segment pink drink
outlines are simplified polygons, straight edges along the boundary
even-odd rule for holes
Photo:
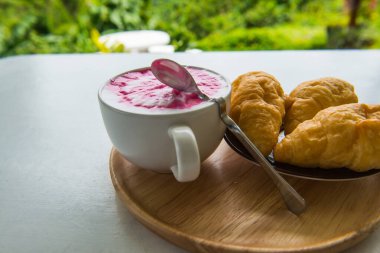
[[[180,110],[190,110],[201,106],[206,102],[202,101],[195,93],[187,93],[176,90],[162,83],[156,79],[149,68],[136,71],[127,72],[112,79],[102,88],[101,96],[104,101],[111,106],[124,111],[148,113],[163,113],[174,112]],[[225,96],[229,91],[229,86],[225,79],[219,75],[210,71],[204,69],[192,67],[187,67],[201,91],[210,97],[218,97]]]

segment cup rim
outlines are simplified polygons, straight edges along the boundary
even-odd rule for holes
[[[149,70],[151,67],[141,67],[143,68],[132,69],[116,75],[110,78],[107,82],[102,84],[98,90],[98,101],[103,105],[112,110],[123,114],[154,117],[161,116],[176,116],[181,114],[185,114],[192,113],[206,109],[215,104],[214,102],[210,101],[205,101],[204,105],[197,107],[196,106],[189,109],[183,110],[177,110],[154,113],[135,112],[131,111],[122,110],[115,107],[109,104],[102,98],[101,93],[106,84],[112,79],[114,79],[120,76],[131,72],[135,72]],[[230,96],[232,88],[230,81],[223,75],[219,73],[209,69],[201,67],[189,65],[183,65],[181,66],[193,68],[201,70],[205,70],[214,74],[222,78],[226,83],[228,87],[228,92],[227,90],[226,94],[222,97],[227,98]]]

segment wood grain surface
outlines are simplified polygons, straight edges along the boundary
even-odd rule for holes
[[[338,252],[348,248],[363,239],[380,223],[380,200],[378,196],[380,189],[380,174],[352,181],[336,182],[325,182],[287,177],[285,178],[306,200],[308,209],[302,214],[297,216],[288,211],[275,187],[262,169],[232,151],[223,140],[221,145],[202,165],[200,177],[195,181],[188,183],[178,183],[171,174],[161,174],[138,168],[123,158],[117,150],[113,149],[110,158],[110,173],[116,191],[129,210],[140,222],[165,239],[191,252]]]

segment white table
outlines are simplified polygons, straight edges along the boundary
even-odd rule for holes
[[[97,88],[109,78],[124,71],[149,65],[153,59],[168,55],[150,54],[89,54],[87,55],[49,55],[23,56],[0,59],[0,252],[10,253],[33,252],[133,252],[157,253],[184,252],[151,232],[133,218],[116,196],[109,176],[108,161],[111,145],[102,122],[97,100]],[[299,51],[200,53],[196,54],[175,53],[169,57],[183,64],[200,66],[212,69],[223,74],[232,81],[239,74],[252,70],[263,70],[276,76],[282,83],[284,90],[288,92],[302,81],[323,76],[333,76],[340,77],[355,84],[357,94],[362,102],[380,103],[380,49],[370,51]],[[380,253],[380,230],[377,230],[364,241],[347,252]]]

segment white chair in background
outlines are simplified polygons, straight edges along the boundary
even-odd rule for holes
[[[148,51],[157,52],[161,51],[164,52],[174,52],[174,47],[169,45],[170,39],[169,34],[163,31],[147,30],[139,30],[135,31],[128,31],[115,33],[104,35],[99,37],[99,41],[104,44],[107,48],[111,49],[116,46],[122,44],[125,52],[132,52],[136,53],[143,52],[150,52]]]

